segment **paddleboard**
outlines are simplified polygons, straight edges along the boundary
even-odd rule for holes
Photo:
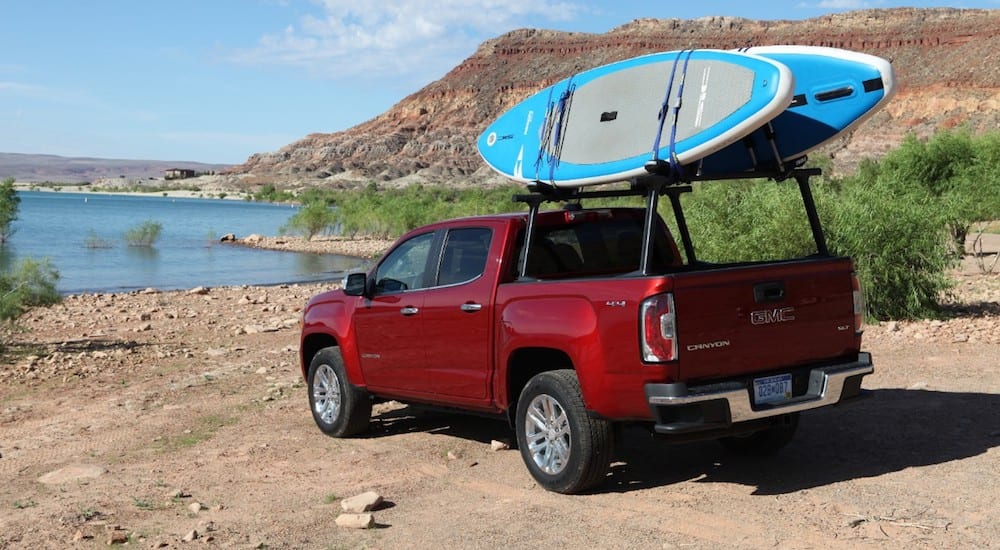
[[[740,141],[701,159],[695,170],[702,177],[749,171],[780,171],[819,146],[854,128],[883,107],[895,92],[895,78],[891,64],[885,59],[858,52],[826,47],[788,45],[753,47],[739,50],[767,58],[787,66],[795,76],[795,88],[792,103],[784,112]],[[781,165],[775,161],[780,158]]]
[[[791,102],[794,83],[790,70],[780,63],[757,55],[731,51],[699,49],[644,55],[581,72],[544,89],[511,108],[485,129],[476,143],[480,154],[491,168],[509,178],[524,183],[542,181],[557,187],[575,187],[622,180],[647,174],[644,166],[649,160],[674,160],[676,164],[687,164],[728,146],[783,112]]]

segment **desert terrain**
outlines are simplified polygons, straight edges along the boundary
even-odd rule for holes
[[[0,367],[0,548],[97,548],[112,543],[142,548],[853,548],[983,548],[1000,542],[1000,274],[984,275],[968,260],[958,272],[951,319],[884,323],[867,328],[864,347],[873,352],[877,371],[865,381],[873,397],[843,408],[806,413],[796,440],[774,458],[738,458],[712,442],[668,446],[635,427],[624,431],[617,460],[605,484],[595,493],[564,497],[537,487],[514,449],[494,450],[490,442],[513,439],[503,422],[420,410],[394,403],[379,405],[367,436],[343,441],[324,436],[313,424],[297,359],[298,314],[308,297],[336,283],[299,286],[218,288],[70,296],[60,305],[31,311],[20,319],[21,331],[2,334],[8,348]],[[345,529],[334,524],[344,499],[371,489],[385,497],[372,530]]]

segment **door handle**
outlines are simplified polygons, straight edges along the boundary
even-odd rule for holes
[[[465,303],[460,306],[460,309],[465,312],[470,312],[468,313],[480,311],[482,309],[482,305],[478,303]]]
[[[420,310],[416,307],[408,306],[400,309],[400,313],[405,316],[411,316],[416,315]]]

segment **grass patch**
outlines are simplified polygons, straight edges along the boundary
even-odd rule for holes
[[[339,496],[333,493],[330,493],[325,496],[323,500],[324,504],[331,504],[341,499],[340,498]]]
[[[18,509],[24,509],[31,508],[37,506],[37,502],[31,499],[27,499],[23,500],[15,500],[13,503],[13,508]]]
[[[154,509],[153,504],[148,501],[134,497],[133,498],[133,502],[136,508],[143,510],[149,511]]]
[[[152,247],[162,232],[162,224],[152,220],[147,220],[136,226],[131,228],[125,232],[124,239],[128,246],[135,247]]]
[[[167,436],[157,442],[159,450],[167,452],[180,450],[194,446],[213,437],[219,430],[226,426],[233,425],[238,421],[235,417],[228,417],[220,415],[208,415],[198,419],[197,426],[191,429],[186,430],[180,434],[172,436]]]

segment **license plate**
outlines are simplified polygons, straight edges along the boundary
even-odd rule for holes
[[[788,373],[753,380],[754,392],[754,399],[756,404],[772,404],[784,402],[792,397],[792,375]]]

